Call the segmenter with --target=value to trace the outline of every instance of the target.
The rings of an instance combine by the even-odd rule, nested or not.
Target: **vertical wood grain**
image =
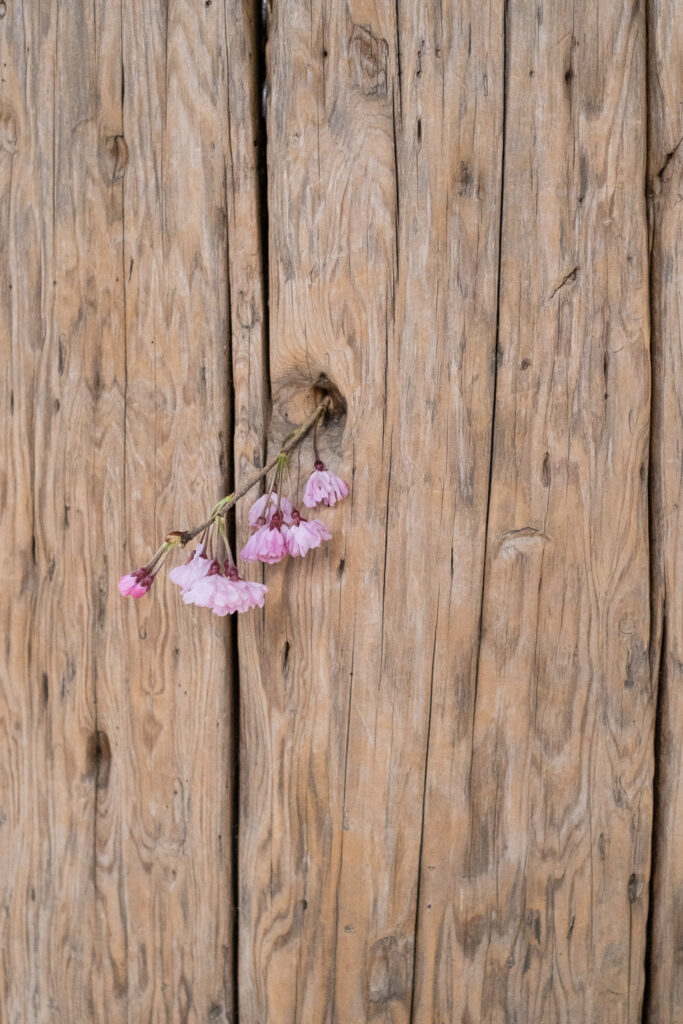
[[[649,634],[647,464],[649,401],[648,265],[645,208],[645,24],[639,8],[605,3],[599,10],[509,4],[504,28],[502,7],[446,11],[442,20],[410,8],[358,3],[343,12],[325,5],[274,5],[269,48],[269,190],[273,441],[302,416],[307,391],[318,379],[331,380],[348,402],[346,421],[328,436],[329,454],[353,480],[350,503],[324,516],[340,536],[310,562],[274,568],[260,661],[243,665],[245,789],[240,865],[242,884],[240,1007],[248,1019],[423,1020],[637,1020],[641,1012],[650,852],[653,706],[648,665]],[[493,380],[499,226],[502,239],[495,410]],[[506,119],[502,223],[499,216],[504,62]],[[495,420],[490,482],[488,436]]]
[[[243,1020],[408,1021],[412,1015],[417,886],[432,681],[439,715],[449,711],[450,669],[457,671],[456,694],[461,707],[470,699],[478,628],[493,394],[502,127],[502,5],[445,6],[441,17],[414,5],[350,4],[275,4],[269,34],[268,142],[271,312],[270,363],[273,398],[272,444],[304,414],[313,384],[332,382],[348,408],[323,434],[324,455],[352,484],[349,500],[322,514],[336,538],[315,556],[267,570],[270,592],[259,662],[241,659],[244,790],[240,866],[240,1007]],[[294,471],[304,479],[313,462],[309,444]]]
[[[453,924],[441,932],[433,999],[437,1012],[417,1012],[416,1019],[633,1022],[641,1019],[649,873],[654,702],[648,666],[649,622],[648,508],[649,356],[647,228],[645,205],[645,27],[643,7],[637,4],[531,5],[509,0],[506,21],[506,106],[497,382],[481,637],[473,718],[471,761],[460,781],[469,801],[464,852],[450,881]],[[426,867],[425,903],[443,900],[443,889],[431,888]]]
[[[122,316],[110,249],[117,233],[102,176],[93,114],[96,76],[92,21],[81,4],[65,8],[4,3],[0,31],[0,185],[1,311],[3,451],[2,467],[3,657],[0,721],[2,756],[0,831],[2,874],[0,1017],[12,1024],[59,1019],[88,1020],[91,1016],[90,970],[95,931],[82,923],[94,918],[94,832],[96,797],[93,749],[96,652],[107,594],[107,552],[101,544],[101,525],[107,513],[105,474],[91,475],[98,458],[96,436],[120,453],[123,420],[115,382],[123,361],[111,344]],[[87,241],[91,231],[102,247],[102,278],[95,277]],[[113,312],[99,337],[99,308]],[[81,41],[84,53],[78,69],[72,60]]]
[[[169,526],[186,525],[226,490],[231,459],[227,240],[228,106],[226,49],[232,14],[228,5],[10,4],[0,6],[0,210],[3,269],[0,297],[5,452],[2,475],[5,578],[11,582],[3,598],[2,768],[0,838],[3,867],[0,1016],[7,1021],[233,1021],[232,768],[230,643],[226,624],[181,604],[176,588],[163,579],[145,603],[123,602],[115,589],[119,574],[144,558]]]
[[[681,378],[681,28],[674,0],[638,2],[510,1],[275,0],[268,9],[267,188],[260,88],[263,30],[252,0],[0,3],[0,257],[2,644],[0,714],[0,1021],[125,1022],[539,1022],[633,1024],[641,1019],[650,874],[655,689],[660,688],[658,792],[646,1018],[653,1024],[682,1022],[683,881],[680,868],[681,674]],[[271,588],[266,607],[231,625],[185,605],[163,576],[146,602],[121,601],[115,583],[172,526],[186,526],[262,461],[313,406],[315,387],[332,388],[336,412],[320,438],[323,458],[349,480],[350,498],[321,514],[335,539],[305,559],[248,571]],[[240,749],[234,739],[234,636],[239,635]],[[299,494],[313,461],[309,438],[292,467]],[[235,774],[240,773],[238,881],[233,876]],[[246,502],[237,519],[238,542],[246,539]],[[235,945],[235,883],[239,883],[239,949]],[[649,196],[651,261],[648,269],[645,191]],[[651,422],[649,311],[653,320]]]
[[[654,839],[649,999],[645,1017],[650,1024],[680,1024],[683,1020],[683,847],[681,824],[683,805],[683,533],[683,325],[681,298],[683,267],[683,106],[683,25],[678,4],[655,0],[649,6],[649,119],[648,192],[650,200],[653,403],[651,450],[651,518],[653,558],[653,681],[659,683],[657,793]]]
[[[227,488],[230,453],[229,340],[227,244],[228,169],[226,35],[230,11],[226,5],[130,4],[122,6],[123,144],[127,160],[123,181],[126,365],[125,530],[130,541],[127,552],[148,550],[171,525],[191,522]],[[163,576],[151,601],[126,604],[125,633],[133,650],[124,683],[107,689],[98,709],[102,727],[121,744],[120,757],[113,748],[109,798],[102,833],[121,850],[112,860],[111,886],[124,889],[128,911],[122,922],[113,898],[108,903],[121,940],[127,988],[121,994],[116,977],[102,999],[102,1019],[107,1019],[112,998],[125,1000],[129,1020],[232,1020],[231,743],[229,627],[226,623],[181,603],[177,589]]]

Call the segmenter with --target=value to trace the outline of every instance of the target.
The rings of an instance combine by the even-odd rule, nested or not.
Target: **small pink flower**
[[[279,561],[289,553],[289,547],[288,538],[290,527],[284,523],[282,512],[272,514],[270,523],[266,524],[264,517],[259,517],[256,522],[256,530],[249,539],[240,553],[240,557],[246,561],[261,561],[269,564],[273,564]]]
[[[169,572],[169,577],[171,581],[180,586],[183,593],[201,579],[208,574],[211,562],[203,553],[203,548],[201,544],[198,544],[196,549],[185,564],[176,567]]]
[[[219,563],[215,560],[208,560],[209,564],[206,573],[193,582],[190,586],[183,588],[182,597],[185,603],[199,606],[212,608],[218,583],[220,568]]]
[[[255,606],[263,607],[267,590],[264,585],[243,580],[238,573],[236,567],[226,567],[227,576],[222,573],[217,561],[212,561],[208,573],[183,592],[183,599],[185,603],[209,608],[220,617],[237,612],[244,612]]]
[[[289,529],[288,535],[289,551],[292,556],[304,556],[309,550],[319,547],[322,541],[329,541],[332,536],[325,524],[318,520],[305,520],[295,508],[292,512],[292,525]]]
[[[249,511],[248,520],[250,527],[255,527],[259,518],[263,517],[269,525],[273,514],[276,511],[278,494],[274,492],[270,494],[270,501],[268,501],[269,494],[267,492],[254,502]],[[285,496],[281,496],[280,501],[280,510],[283,515],[284,522],[289,524],[292,510],[291,502]]]
[[[263,607],[267,590],[265,585],[245,580],[240,577],[236,567],[226,567],[226,576],[217,577],[220,581],[216,591],[213,606],[213,613],[220,616],[236,612],[243,613],[256,606]]]
[[[316,460],[313,471],[306,484],[303,499],[305,505],[309,508],[313,508],[319,504],[333,506],[340,500],[348,495],[348,488],[345,482],[337,475],[326,469],[322,461]]]
[[[118,589],[122,596],[130,596],[137,599],[142,597],[149,591],[154,581],[155,577],[146,566],[130,574],[124,575],[119,579]]]
[[[145,565],[129,574],[122,576],[119,581],[118,588],[122,596],[130,596],[134,598],[140,598],[148,592],[171,549],[182,543],[183,535],[175,532],[168,535],[160,547]]]

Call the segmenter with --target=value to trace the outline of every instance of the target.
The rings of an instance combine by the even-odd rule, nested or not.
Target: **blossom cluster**
[[[266,584],[246,580],[239,573],[228,542],[225,521],[226,513],[242,495],[237,495],[230,495],[216,505],[208,521],[195,531],[171,533],[148,564],[120,578],[119,590],[122,595],[139,599],[149,591],[170,550],[183,546],[201,532],[201,538],[185,563],[170,570],[169,579],[180,587],[183,602],[211,609],[219,617],[265,605]],[[302,557],[333,536],[321,520],[305,518],[281,490],[288,459],[283,451],[277,459],[269,489],[252,504],[247,518],[251,533],[239,555],[244,561],[273,564],[288,556]],[[303,503],[309,510],[321,505],[332,506],[348,495],[348,487],[340,477],[326,469],[316,452],[315,466],[304,488]],[[263,473],[251,482],[256,483]]]
[[[210,608],[218,617],[237,612],[244,612],[253,607],[263,607],[267,587],[262,584],[245,580],[239,574],[237,568],[226,559],[222,567],[218,561],[205,555],[201,542],[190,557],[188,562],[170,571],[169,578],[181,588],[181,595],[185,603]]]

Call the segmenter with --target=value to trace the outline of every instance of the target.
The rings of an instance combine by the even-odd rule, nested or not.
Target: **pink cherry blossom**
[[[185,603],[199,606],[212,608],[220,572],[219,563],[215,560],[209,560],[209,565],[206,573],[197,579],[189,586],[182,589],[182,598]]]
[[[171,581],[180,586],[183,593],[201,579],[208,574],[212,562],[203,554],[203,546],[199,543],[196,549],[185,564],[176,567],[169,572],[169,577]]]
[[[217,577],[221,582],[217,585],[213,606],[213,613],[220,616],[236,612],[243,613],[254,607],[263,607],[267,590],[265,585],[251,581],[247,581],[240,577],[235,566],[227,569],[226,576]]]
[[[150,589],[154,581],[155,576],[146,566],[130,574],[124,575],[119,579],[118,589],[122,596],[130,596],[137,599],[144,596]]]
[[[289,553],[289,525],[284,523],[283,513],[275,511],[272,516],[269,524],[267,524],[263,515],[256,520],[256,529],[240,553],[240,557],[247,561],[260,561],[273,564],[279,561]]]
[[[292,513],[293,522],[288,533],[289,552],[293,556],[304,556],[309,550],[319,547],[322,541],[329,541],[332,536],[326,525],[318,520],[305,520],[295,508]]]
[[[255,606],[263,607],[267,590],[263,584],[242,580],[234,566],[227,569],[227,575],[222,574],[218,563],[212,560],[209,572],[183,591],[183,599],[185,603],[209,608],[220,617],[237,612],[244,612]]]
[[[322,461],[316,459],[315,467],[306,484],[303,499],[304,504],[309,508],[313,508],[319,504],[333,506],[340,500],[348,495],[348,488],[345,482],[337,475],[326,469]]]
[[[260,561],[273,564],[279,561],[289,553],[288,538],[290,527],[284,524],[274,526],[272,520],[270,525],[260,525],[249,539],[240,553],[240,557],[246,561]]]
[[[274,492],[270,494],[270,501],[268,501],[269,494],[267,492],[254,502],[249,511],[248,517],[249,527],[257,527],[257,520],[262,517],[265,518],[266,523],[270,523],[273,513],[276,511],[278,494]],[[288,524],[291,520],[292,505],[288,498],[280,496],[280,510],[283,515],[284,522]]]

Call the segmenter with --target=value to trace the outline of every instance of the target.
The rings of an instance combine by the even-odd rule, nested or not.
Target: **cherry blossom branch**
[[[118,588],[122,596],[139,598],[147,594],[167,557],[173,549],[184,547],[201,533],[201,540],[186,563],[176,567],[168,574],[171,581],[180,587],[184,603],[210,608],[218,617],[263,606],[267,589],[265,584],[246,580],[241,576],[230,548],[226,525],[227,512],[260,481],[274,470],[269,490],[252,505],[249,514],[250,536],[238,557],[246,561],[256,561],[273,564],[288,556],[301,557],[333,537],[324,522],[303,516],[282,491],[285,469],[289,477],[288,456],[312,427],[316,428],[333,403],[327,395],[304,423],[285,438],[276,456],[250,477],[240,489],[222,498],[213,508],[208,519],[193,529],[169,533],[148,563],[120,578]],[[331,506],[349,494],[347,484],[318,459],[317,438],[314,433],[315,463],[303,493],[303,502],[307,509],[323,504]],[[277,489],[275,508],[271,508],[273,493]],[[222,546],[228,558],[218,557]]]
[[[225,516],[230,509],[243,497],[299,444],[308,432],[331,407],[331,398],[327,395],[319,404],[302,426],[291,432],[285,439],[277,455],[268,464],[251,476],[245,484],[237,491],[220,500],[214,508],[209,518],[198,526],[187,531],[175,531],[167,536],[167,540],[174,538],[174,546],[183,547],[211,525],[220,516]]]

